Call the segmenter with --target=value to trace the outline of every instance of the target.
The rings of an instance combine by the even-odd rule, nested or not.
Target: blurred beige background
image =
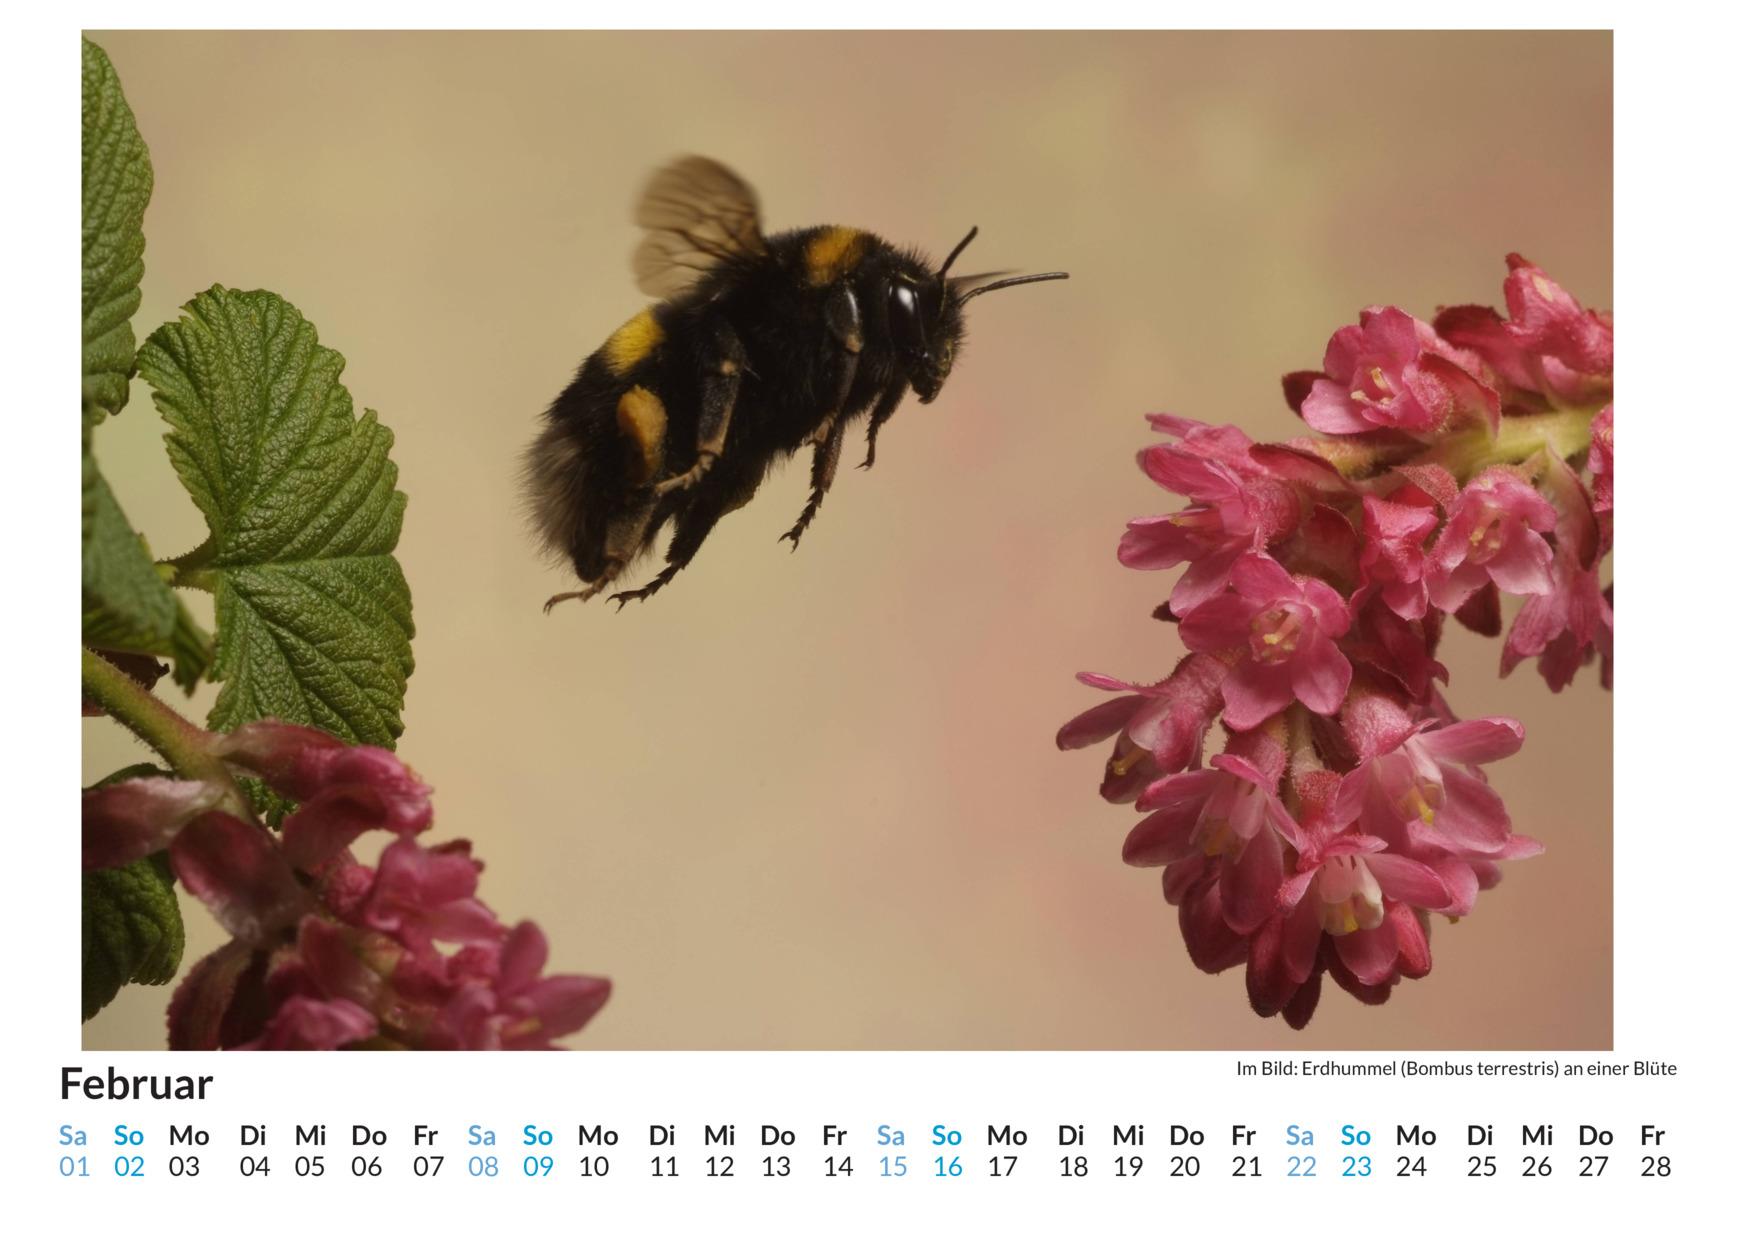
[[[402,752],[437,788],[437,837],[470,836],[487,862],[483,894],[507,921],[534,917],[549,932],[555,968],[611,975],[617,993],[577,1047],[923,1048],[1606,1047],[1611,1041],[1610,705],[1592,678],[1553,699],[1529,667],[1500,683],[1497,645],[1455,629],[1445,645],[1458,712],[1519,715],[1530,741],[1491,773],[1521,829],[1548,843],[1461,925],[1435,927],[1436,972],[1372,1010],[1331,989],[1304,1035],[1248,1011],[1239,971],[1210,979],[1190,966],[1153,872],[1122,866],[1118,849],[1134,813],[1096,798],[1100,752],[1057,753],[1054,729],[1096,698],[1071,679],[1082,668],[1152,679],[1178,656],[1170,631],[1146,617],[1172,580],[1119,567],[1113,549],[1125,519],[1172,504],[1132,466],[1148,410],[1171,410],[1277,438],[1300,428],[1277,394],[1281,371],[1319,365],[1327,335],[1367,304],[1497,301],[1503,252],[1521,249],[1593,306],[1611,306],[1611,41],[1606,34],[104,34],[155,161],[141,333],[214,281],[287,295],[349,359],[344,381],[394,429],[408,516],[401,547],[419,627]],[[515,463],[542,410],[581,359],[642,302],[629,277],[631,195],[656,162],[690,150],[723,158],[760,189],[770,228],[843,221],[940,254],[974,222],[983,228],[968,267],[1068,268],[1073,281],[976,302],[971,345],[935,406],[903,405],[870,475],[847,468],[797,555],[776,543],[805,499],[808,467],[796,461],[714,534],[692,567],[645,607],[539,607],[570,576],[539,565],[521,525]],[[167,555],[195,544],[202,527],[162,455],[156,414],[140,388],[97,449],[124,506]],[[132,989],[84,1029],[91,1048],[161,1046],[166,989]],[[102,720],[84,725],[92,778],[138,754]],[[210,918],[190,906],[190,962],[216,942]]]

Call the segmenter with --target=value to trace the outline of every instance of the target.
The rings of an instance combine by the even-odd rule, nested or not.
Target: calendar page
[[[1365,5],[1224,14],[1122,5],[1031,18],[978,5],[872,11],[312,6],[100,5],[31,20],[37,86],[19,79],[20,200],[62,244],[20,248],[21,375],[59,391],[23,399],[11,531],[18,602],[45,630],[14,642],[20,707],[46,723],[15,732],[15,917],[7,1194],[44,1224],[166,1236],[406,1229],[612,1235],[1082,1233],[1104,1227],[1549,1235],[1559,1227],[1704,1223],[1734,1150],[1741,749],[1736,465],[1742,428],[1728,254],[1736,163],[1725,127],[1737,31],[1553,5],[1425,14]],[[81,724],[70,717],[71,430],[47,418],[70,380],[73,40],[79,41]],[[1630,519],[1616,520],[1616,307],[1633,333]],[[1621,536],[1635,576],[1616,594]]]

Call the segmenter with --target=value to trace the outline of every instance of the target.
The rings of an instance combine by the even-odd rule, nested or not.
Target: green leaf
[[[142,226],[154,179],[148,152],[109,58],[97,44],[82,40],[82,405],[89,421],[120,410],[126,402],[136,347],[130,319],[140,304],[145,240]]]
[[[87,646],[170,658],[174,661],[176,682],[191,690],[212,658],[209,640],[159,573],[145,545],[124,514],[91,454],[88,422],[82,462],[82,641]]]
[[[319,344],[315,330],[292,305],[269,291],[242,292],[217,286],[185,305],[183,317],[154,331],[139,353],[139,368],[171,429],[166,438],[172,463],[208,523],[210,538],[178,566],[213,584],[217,622],[216,676],[224,682],[208,725],[223,731],[266,716],[311,725],[348,740],[391,747],[402,730],[401,708],[412,666],[412,599],[394,552],[406,502],[388,453],[393,437],[370,410],[355,417],[351,395],[339,381],[345,359]]]
[[[116,868],[82,874],[82,1020],[88,1020],[111,1001],[123,985],[130,983],[161,985],[173,980],[180,963],[184,946],[184,929],[169,867],[162,853]]]

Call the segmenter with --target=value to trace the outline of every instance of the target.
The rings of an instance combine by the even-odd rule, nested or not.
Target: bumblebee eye
[[[897,347],[909,353],[923,354],[927,351],[925,328],[915,290],[905,283],[897,282],[891,285],[888,310],[890,337]]]

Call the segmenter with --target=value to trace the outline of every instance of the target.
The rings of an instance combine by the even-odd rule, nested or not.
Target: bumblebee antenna
[[[1030,284],[1039,282],[1069,279],[1069,272],[1050,272],[1003,279],[975,288],[957,297],[958,304],[963,304],[975,297],[985,293],[1008,287]]]
[[[941,281],[957,258],[975,238],[978,233],[978,226],[972,227],[967,235],[954,247],[939,269],[936,277]]]

